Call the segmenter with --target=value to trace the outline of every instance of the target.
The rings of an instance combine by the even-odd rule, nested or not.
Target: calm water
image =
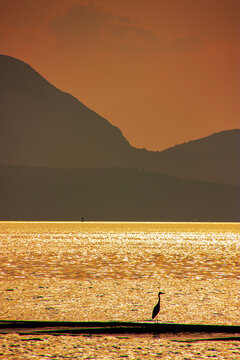
[[[163,290],[161,309],[159,320],[165,322],[228,324],[240,325],[240,224],[208,223],[69,223],[0,222],[0,319],[43,320],[102,320],[121,320],[142,321],[151,319],[152,307],[156,304],[159,289]],[[122,356],[132,359],[149,359],[162,358],[171,359],[216,357],[220,359],[233,359],[240,358],[240,346],[238,342],[197,343],[192,345],[173,342],[160,337],[130,337],[104,336],[87,338],[82,336],[74,337],[41,336],[41,341],[23,341],[17,334],[0,336],[1,353],[8,359],[42,358],[43,355],[49,358],[71,358],[116,359]]]

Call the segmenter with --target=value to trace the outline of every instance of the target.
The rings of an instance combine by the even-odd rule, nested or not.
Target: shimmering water
[[[152,306],[156,305],[159,288],[163,291],[159,321],[185,323],[231,324],[240,325],[240,224],[208,223],[68,223],[0,222],[0,319],[29,320],[102,320],[119,320],[142,321],[151,319]],[[210,343],[183,345],[156,337],[149,338],[104,336],[88,338],[82,336],[61,338],[50,336],[42,336],[39,342],[24,341],[17,335],[0,335],[1,354],[8,359],[42,358],[42,356],[49,358],[69,358],[116,359],[123,356],[132,359],[146,359],[161,358],[171,359],[216,357],[220,359],[236,359],[240,354],[240,347],[238,343]]]
[[[0,223],[1,265],[0,277],[3,279],[10,276],[14,278],[32,278],[30,277],[76,279],[105,278],[120,279],[128,278],[141,279],[165,277],[170,278],[187,278],[192,281],[196,279],[223,279],[227,278],[240,279],[240,224],[192,223],[33,223]]]
[[[157,300],[157,293],[160,289],[167,293],[162,298],[161,320],[168,322],[178,321],[183,322],[234,324],[240,324],[239,298],[240,264],[240,224],[236,223],[80,223],[68,223],[2,222],[0,226],[0,274],[2,300],[0,310],[0,318],[43,319],[76,320],[146,320],[150,318],[152,309]]]

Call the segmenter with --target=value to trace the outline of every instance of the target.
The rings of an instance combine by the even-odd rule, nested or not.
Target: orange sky
[[[224,129],[239,128],[239,119],[240,109],[239,100],[240,88],[239,45],[240,25],[239,21],[240,7],[240,0],[43,0],[0,0],[0,53],[11,55],[27,62],[57,87],[72,94],[92,109],[120,128],[131,144],[137,147],[158,150],[186,141],[204,136]]]

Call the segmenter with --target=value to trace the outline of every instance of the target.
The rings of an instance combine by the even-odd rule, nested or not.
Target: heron
[[[153,309],[152,316],[152,320],[157,316],[160,310],[160,296],[161,294],[165,294],[165,293],[160,291],[158,294],[159,299],[158,302]]]

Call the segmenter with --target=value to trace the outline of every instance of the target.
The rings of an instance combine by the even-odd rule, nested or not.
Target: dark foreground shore
[[[220,334],[224,335],[231,334],[237,335],[240,340],[240,326],[222,325],[194,324],[159,323],[153,322],[135,322],[113,321],[92,321],[88,322],[86,321],[82,322],[58,321],[28,321],[0,320],[0,334],[13,333],[17,333],[21,335],[49,334],[52,335],[65,335],[70,334],[74,335],[81,334],[87,334],[91,335],[96,334],[144,334],[148,335],[155,334],[175,334],[193,334],[197,333],[207,335]]]

